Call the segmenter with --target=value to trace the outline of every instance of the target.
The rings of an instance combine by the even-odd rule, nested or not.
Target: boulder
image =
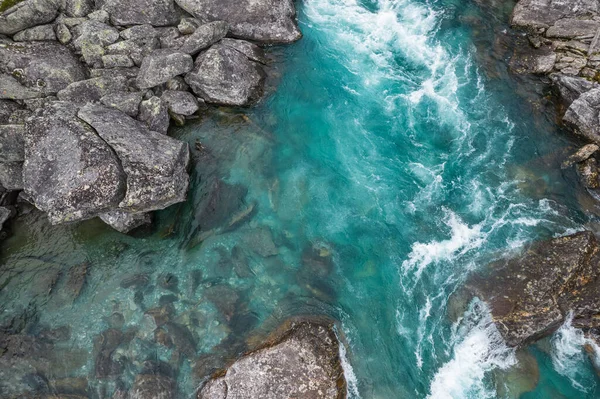
[[[143,94],[142,92],[127,92],[119,91],[103,96],[100,100],[101,103],[107,106],[115,108],[123,112],[132,117],[136,117],[139,111],[139,106],[142,100]]]
[[[20,162],[24,161],[24,145],[23,138],[25,130],[24,125],[0,125],[0,162]]]
[[[0,206],[0,231],[2,230],[3,226],[4,223],[13,216],[14,216],[14,212],[10,209],[6,207],[2,206]]]
[[[94,9],[94,0],[65,0],[64,10],[65,14],[71,17],[84,17],[91,13]]]
[[[593,144],[587,144],[582,147],[575,152],[566,159],[561,165],[561,169],[566,169],[574,164],[579,163],[585,161],[591,157],[594,153],[600,149],[599,145]]]
[[[23,162],[9,162],[7,163],[0,163],[0,186],[1,186],[8,190],[22,190],[24,186],[23,185]]]
[[[565,74],[552,74],[550,77],[554,86],[558,89],[561,98],[565,103],[568,106],[582,94],[598,86],[598,84],[581,77],[564,75]]]
[[[119,161],[111,148],[86,124],[76,117],[76,106],[69,103],[56,102],[43,109],[39,110],[37,114],[27,122],[25,133],[25,162],[23,168],[23,178],[24,190],[39,210],[46,211],[52,224],[75,221],[89,218],[117,206],[123,197],[125,190],[125,177]]]
[[[565,18],[557,21],[554,25],[547,29],[546,33],[546,37],[553,38],[572,39],[581,36],[589,35],[594,36],[600,27],[600,21],[590,20],[584,20],[573,18]]]
[[[101,59],[103,64],[104,68],[125,68],[134,67],[135,65],[134,61],[127,55],[123,54],[112,54],[110,55],[103,55]]]
[[[203,21],[226,21],[230,27],[230,32],[234,37],[268,43],[289,43],[297,40],[302,36],[295,22],[295,10],[293,0],[176,0],[177,4],[186,11]]]
[[[160,35],[160,31],[156,29],[151,25],[147,24],[141,25],[136,25],[130,28],[122,30],[120,33],[121,37],[126,40],[142,41],[146,40],[150,38],[158,37]]]
[[[175,399],[176,387],[175,381],[171,378],[164,375],[151,373],[153,374],[143,374],[137,375],[134,383],[129,393],[129,399]]]
[[[189,152],[187,144],[156,132],[150,131],[139,122],[116,109],[97,104],[88,104],[79,111],[78,116],[93,127],[103,140],[110,145],[119,158],[123,169],[126,175],[126,189],[125,196],[119,204],[120,209],[132,212],[147,212],[153,210],[163,209],[175,203],[185,201],[189,178],[186,170],[189,162]]]
[[[58,92],[58,98],[62,101],[69,101],[79,106],[81,106],[89,102],[98,101],[105,96],[114,93],[120,92],[127,89],[127,79],[121,76],[116,76],[112,77],[100,77],[74,82],[64,89]]]
[[[73,35],[75,38],[73,44],[77,50],[81,51],[87,46],[94,45],[107,46],[117,41],[120,36],[119,31],[113,27],[97,20],[88,20],[73,28]]]
[[[151,224],[151,215],[148,213],[130,213],[118,210],[114,210],[99,215],[100,219],[114,229],[122,233],[127,233],[135,228]]]
[[[267,61],[264,50],[260,47],[250,42],[242,40],[238,40],[229,38],[223,38],[220,42],[220,44],[230,47],[238,51],[243,54],[251,60],[266,65]]]
[[[20,105],[13,101],[9,100],[0,100],[0,124],[4,124],[8,123],[11,116],[14,112],[22,108]]]
[[[600,6],[597,1],[593,0],[547,1],[549,0],[520,0],[514,8],[512,18],[512,24],[518,26],[532,28],[547,28],[555,23],[559,19],[570,17],[582,17],[596,15],[600,12]]]
[[[190,92],[184,91],[167,90],[162,93],[161,99],[167,106],[169,111],[176,114],[182,115],[189,116],[195,113],[199,108],[198,103],[196,99]]]
[[[179,20],[180,16],[175,7],[173,0],[104,0],[101,8],[109,13],[113,25],[120,26],[149,24],[155,26],[163,26],[176,25]]]
[[[595,88],[582,94],[575,100],[574,100],[565,113],[563,120],[566,125],[574,129],[574,131],[589,140],[600,145],[600,125],[599,121],[600,109],[600,88]]]
[[[137,79],[137,84],[140,89],[152,88],[166,82],[173,77],[187,73],[193,68],[193,60],[190,55],[170,49],[160,49],[154,51],[143,60]]]
[[[217,44],[198,56],[195,62],[192,71],[185,76],[185,80],[197,96],[202,98],[208,103],[237,106],[248,105],[258,100],[262,94],[265,76],[263,69],[259,64],[251,60],[245,55],[230,46]]]
[[[597,160],[594,158],[589,158],[579,163],[576,168],[579,178],[584,187],[590,189],[596,189],[600,188],[600,171]]]
[[[581,232],[572,235],[535,243],[525,249],[521,255],[510,259],[493,262],[482,272],[471,277],[466,284],[466,289],[488,303],[494,322],[509,346],[524,346],[555,331],[565,320],[570,311],[574,312],[573,326],[579,327],[591,327],[600,325],[600,301],[598,280],[600,270],[597,266],[600,259],[600,248],[594,235],[590,232]]]
[[[159,98],[154,96],[140,103],[138,120],[142,121],[151,130],[166,135],[169,127],[169,117],[167,105]]]
[[[511,57],[509,65],[512,72],[519,74],[546,74],[552,71],[557,61],[557,54],[550,48],[546,46],[535,49],[523,46],[517,46],[512,57]]]
[[[86,69],[68,48],[56,42],[29,42],[15,43],[0,40],[0,72],[14,75],[20,84],[45,96],[53,95],[72,83],[86,78]]]
[[[11,35],[25,29],[35,26],[48,23],[55,19],[58,14],[61,4],[61,0],[27,0],[17,4],[0,14],[0,34]]]
[[[21,41],[49,41],[56,40],[56,36],[53,25],[42,25],[34,27],[21,31],[13,36],[13,40],[18,42]]]
[[[115,43],[107,47],[105,53],[108,55],[125,55],[132,59],[135,65],[140,66],[144,58],[160,47],[159,40],[155,37],[150,37],[143,40],[126,40]]]
[[[285,326],[285,330],[263,347],[246,355],[232,364],[221,376],[209,380],[198,393],[198,399],[219,399],[252,398],[272,399],[287,398],[329,398],[333,399],[344,398],[346,394],[346,384],[339,354],[339,343],[334,331],[332,322],[321,320],[296,320]]]
[[[178,51],[192,55],[196,55],[200,51],[209,47],[223,38],[224,38],[228,31],[228,26],[226,22],[220,21],[215,21],[210,23],[199,26],[193,33],[186,37],[182,44],[179,48]]]

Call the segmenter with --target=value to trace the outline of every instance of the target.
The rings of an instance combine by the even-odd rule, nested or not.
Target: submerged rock
[[[228,45],[216,44],[198,56],[194,64],[194,68],[186,75],[185,80],[195,94],[201,97],[208,103],[237,106],[245,106],[257,101],[262,96],[265,73],[260,65],[250,59],[244,54]]]
[[[600,288],[596,282],[600,276],[600,271],[597,267],[600,257],[600,248],[596,238],[591,232],[580,232],[572,235],[535,243],[528,248],[520,256],[490,264],[485,272],[471,277],[465,288],[488,303],[495,323],[500,333],[510,346],[524,346],[555,331],[564,321],[570,311],[574,312],[573,326],[590,328],[600,326]]]
[[[286,328],[284,332],[264,347],[246,355],[232,364],[223,375],[210,380],[199,392],[198,399],[257,398],[269,399],[290,398],[326,398],[337,399],[346,397],[346,385],[339,355],[339,343],[333,329],[333,322],[300,320],[291,322]]]
[[[130,213],[119,210],[114,210],[112,211],[106,212],[99,215],[100,219],[114,229],[122,233],[127,233],[139,227],[151,224],[152,218],[149,213]]]
[[[185,201],[187,192],[189,178],[187,172],[187,168],[189,160],[189,152],[187,144],[158,133],[148,130],[137,121],[117,109],[110,108],[97,104],[88,104],[79,111],[78,116],[91,125],[107,144],[112,148],[119,158],[126,177],[126,188],[125,195],[118,207],[126,211],[139,213],[162,209],[179,202]]]
[[[301,34],[296,24],[294,2],[291,0],[176,0],[177,4],[186,11],[203,21],[226,21],[230,26],[230,32],[235,37],[269,43],[289,43],[300,39]]]
[[[574,164],[582,162],[588,159],[596,152],[600,149],[599,145],[593,144],[587,144],[568,157],[561,165],[561,168],[565,169]]]
[[[137,376],[133,385],[129,393],[129,399],[175,399],[176,385],[174,380],[166,375],[154,374],[141,374]]]
[[[90,218],[110,208],[116,207],[122,199],[125,188],[125,177],[119,161],[111,148],[86,124],[76,117],[76,108],[70,103],[57,102],[43,109],[26,124],[25,141],[25,162],[23,168],[23,178],[24,190],[39,209],[47,212],[52,223],[62,223]]]

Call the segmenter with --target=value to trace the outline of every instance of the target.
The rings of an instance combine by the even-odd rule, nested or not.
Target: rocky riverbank
[[[189,178],[187,170],[190,160],[187,144],[167,136],[170,123],[181,125],[209,106],[250,106],[261,98],[268,66],[264,51],[260,46],[293,42],[301,37],[295,21],[295,10],[292,1],[226,2],[203,0],[94,1],[90,0],[25,0],[2,12],[0,20],[0,224],[17,215],[21,201],[27,201],[46,213],[53,224],[73,222],[98,217],[118,231],[125,232],[151,222],[151,212],[186,200]]]

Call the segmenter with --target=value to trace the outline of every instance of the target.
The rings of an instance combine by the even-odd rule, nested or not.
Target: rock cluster
[[[494,262],[481,272],[471,277],[465,286],[465,291],[471,295],[477,296],[488,303],[496,326],[509,345],[514,346],[523,346],[552,333],[563,323],[571,312],[573,317],[572,325],[594,336],[599,336],[600,330],[600,245],[592,232],[580,232],[572,235],[535,243],[523,251],[521,255],[513,258]]]
[[[248,106],[259,100],[263,92],[266,62],[263,49],[247,40],[263,43],[289,43],[300,38],[292,0],[267,0],[238,2],[206,0],[127,0],[95,2],[91,0],[24,0],[0,14],[0,208],[0,215],[14,215],[15,193],[22,190],[20,197],[47,213],[52,223],[72,222],[97,217],[123,233],[150,221],[150,212],[184,201],[187,193],[189,152],[187,144],[167,136],[170,119],[180,126],[208,105]]]

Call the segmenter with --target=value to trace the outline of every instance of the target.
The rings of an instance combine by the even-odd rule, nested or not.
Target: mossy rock
[[[0,3],[0,12],[3,12],[8,9],[19,3],[24,0],[1,0]]]

